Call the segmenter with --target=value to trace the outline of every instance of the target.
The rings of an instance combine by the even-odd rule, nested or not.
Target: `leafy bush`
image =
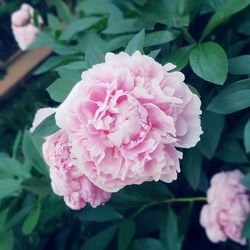
[[[162,64],[169,62],[177,65],[177,69],[182,71],[186,77],[185,81],[193,92],[201,97],[202,105],[202,127],[204,132],[198,145],[194,148],[184,151],[184,158],[181,163],[181,171],[177,180],[171,184],[156,182],[145,183],[138,186],[129,186],[112,195],[111,201],[107,204],[94,209],[87,207],[78,212],[70,211],[65,205],[62,199],[53,194],[50,185],[48,169],[42,157],[41,148],[44,137],[56,130],[54,120],[46,119],[32,135],[28,130],[17,136],[11,157],[2,152],[0,164],[0,207],[0,249],[83,249],[116,249],[120,250],[131,249],[165,249],[169,250],[188,249],[244,249],[240,245],[230,242],[214,245],[208,241],[203,230],[199,224],[200,209],[209,186],[209,181],[214,174],[220,171],[238,169],[247,174],[243,182],[249,189],[250,117],[249,113],[250,101],[250,79],[249,30],[250,0],[175,0],[132,0],[128,1],[90,0],[79,1],[72,10],[63,1],[46,1],[54,14],[47,14],[48,25],[38,34],[37,41],[31,45],[30,50],[44,45],[51,47],[54,52],[40,67],[35,70],[34,74],[46,74],[51,71],[55,71],[59,77],[46,89],[56,106],[63,101],[81,77],[81,73],[95,64],[103,62],[105,53],[111,51],[117,52],[125,50],[129,53],[139,50],[152,57]],[[245,237],[250,238],[249,228],[250,222],[248,218],[243,231]]]

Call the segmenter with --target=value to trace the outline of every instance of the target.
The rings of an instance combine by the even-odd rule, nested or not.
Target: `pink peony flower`
[[[245,221],[250,211],[249,194],[244,186],[240,182],[240,180],[243,176],[241,172],[237,170],[229,172],[224,172],[217,174],[212,178],[211,182],[211,186],[207,193],[208,200],[208,204],[203,207],[201,213],[200,221],[201,225],[205,228],[207,235],[210,240],[215,243],[229,239],[244,245],[246,244],[246,239],[241,236],[241,232]]]
[[[33,22],[34,10],[30,5],[26,4],[22,4],[21,8],[12,14],[11,18],[13,34],[21,50],[26,50],[28,46],[36,40],[36,35],[39,31],[41,27],[36,27]],[[39,15],[38,20],[39,26],[41,26],[43,22],[42,18]]]
[[[104,191],[94,185],[87,177],[83,175],[73,163],[71,157],[71,144],[65,131],[61,130],[46,138],[46,141],[43,145],[43,154],[46,162],[50,167],[50,174],[52,185],[53,190],[57,195],[64,196],[65,203],[72,209],[78,210],[85,207],[86,203],[90,203],[91,207],[96,207],[99,205],[104,203],[110,199],[111,194]]]
[[[80,173],[77,167],[72,163],[71,154],[71,144],[65,131],[61,130],[54,134],[45,138],[45,142],[43,145],[43,155],[46,162],[50,168],[50,176],[52,184],[52,188],[55,193],[60,196],[64,196],[65,203],[71,208],[75,210],[78,210],[82,208],[89,202],[92,207],[96,207],[99,205],[104,203],[110,199],[111,194],[104,191],[94,185],[87,177]],[[56,111],[56,108],[42,108],[37,111],[30,131],[33,132],[40,123],[47,117]]]
[[[202,132],[200,124],[201,104],[199,98],[191,92],[184,82],[184,75],[180,72],[169,72],[176,66],[169,64],[162,66],[150,57],[141,55],[138,51],[131,56],[123,52],[116,55],[112,53],[106,53],[105,62],[97,65],[82,74],[82,79],[73,89],[67,98],[58,108],[56,114],[57,125],[66,131],[72,144],[72,153],[75,157],[74,162],[82,173],[88,177],[94,184],[108,192],[115,192],[127,185],[134,184],[139,184],[145,181],[160,180],[171,182],[177,178],[177,174],[180,170],[179,161],[182,155],[175,147],[188,148],[196,145]]]

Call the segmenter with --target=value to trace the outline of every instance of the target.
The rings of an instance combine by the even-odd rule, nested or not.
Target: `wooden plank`
[[[18,82],[22,79],[33,69],[47,57],[52,53],[52,49],[44,47],[42,47],[30,51],[26,51],[20,54],[15,60],[10,63],[6,69],[7,71],[6,75],[5,75],[3,80],[0,80],[0,97],[2,96],[8,91],[12,88],[17,85]]]

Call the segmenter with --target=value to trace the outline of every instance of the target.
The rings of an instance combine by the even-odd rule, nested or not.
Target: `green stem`
[[[129,218],[135,218],[137,216],[146,209],[152,206],[162,204],[180,203],[184,203],[189,202],[187,203],[194,202],[206,202],[207,200],[207,198],[205,197],[184,197],[182,198],[170,198],[165,200],[159,201],[154,201],[150,203],[146,204],[139,208],[136,212],[132,214]]]
[[[186,40],[188,42],[192,45],[197,44],[196,40],[192,37],[187,28],[182,28],[183,33]]]

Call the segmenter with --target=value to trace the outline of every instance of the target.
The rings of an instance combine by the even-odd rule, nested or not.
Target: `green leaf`
[[[46,195],[52,192],[50,183],[47,181],[43,180],[33,177],[31,177],[22,182],[22,187],[26,190],[35,194],[42,195]]]
[[[31,212],[34,207],[35,206],[28,206],[24,207],[20,210],[16,211],[15,214],[12,215],[8,220],[6,224],[7,229],[8,228],[11,228],[16,225],[26,217],[24,216],[26,216]]]
[[[48,22],[49,26],[54,32],[62,29],[60,22],[57,17],[51,14],[49,14],[47,15],[48,19]]]
[[[245,222],[244,221],[244,226],[241,233],[242,237],[249,239],[250,237],[250,215],[248,215],[248,216]]]
[[[235,75],[239,75],[250,74],[250,55],[243,55],[233,58],[229,59],[229,73]]]
[[[165,24],[171,27],[179,27],[188,26],[190,20],[191,12],[196,8],[193,3],[195,2],[193,1],[189,1],[177,0],[173,1],[169,0],[158,0],[156,5],[154,0],[148,0],[142,9],[143,11],[143,15],[147,17],[149,19],[154,23],[160,23]]]
[[[132,243],[131,250],[163,250],[165,249],[160,241],[156,239],[152,238],[141,238],[136,240]]]
[[[15,139],[13,146],[12,153],[12,158],[15,159],[16,159],[19,151],[22,138],[22,133],[23,132],[19,131],[18,132]]]
[[[239,164],[248,163],[248,160],[242,147],[241,148],[241,144],[235,139],[228,136],[221,141],[215,155],[218,159],[220,159],[225,162]]]
[[[63,45],[56,43],[57,44],[53,44],[53,46],[52,46],[55,53],[57,53],[59,55],[63,56],[67,56],[79,54],[78,47],[74,46],[69,46]]]
[[[52,114],[44,119],[36,128],[33,133],[33,135],[43,137],[48,136],[53,134],[59,130],[59,128],[56,124],[55,119],[55,113]]]
[[[94,48],[92,46],[88,47],[88,48],[86,52],[85,60],[86,66],[87,68],[91,68],[93,65],[98,64],[104,62],[104,53],[100,50],[96,48]]]
[[[38,223],[40,217],[41,211],[41,205],[39,201],[38,203],[34,210],[28,215],[24,221],[24,222],[22,226],[22,233],[25,235],[30,235],[34,230]]]
[[[131,55],[136,51],[138,50],[142,52],[143,52],[143,49],[145,37],[145,31],[144,29],[141,31],[132,38],[132,39],[128,44],[125,49],[125,53],[126,52]]]
[[[123,218],[123,216],[110,206],[108,205],[104,205],[106,206],[100,206],[94,209],[90,207],[87,207],[82,210],[77,216],[77,217],[81,219],[81,221],[100,222],[110,221],[119,220]]]
[[[215,12],[215,11],[222,6],[225,1],[226,0],[207,0],[202,2],[201,11],[202,14],[206,14],[211,12]]]
[[[87,17],[83,19],[80,19],[76,20],[71,23],[70,24],[63,32],[60,37],[61,40],[69,40],[75,35],[80,32],[82,32],[86,30],[91,27],[97,23],[101,20],[100,17]]]
[[[136,225],[134,221],[130,219],[126,220],[121,224],[121,225],[119,229],[118,236],[118,250],[127,250],[129,246],[131,241],[133,238],[135,234],[136,229]]]
[[[148,202],[159,200],[159,201],[165,199],[173,197],[173,196],[165,184],[161,182],[144,182],[143,184],[139,185],[137,185],[127,186],[118,192],[117,193],[113,193],[112,196],[111,202],[116,204],[117,205],[121,204],[121,207],[124,207],[125,202],[127,207],[143,204],[143,203]]]
[[[154,59],[157,57],[161,50],[162,49],[156,49],[158,50],[154,50],[149,53],[148,56],[152,57]]]
[[[132,18],[128,19],[123,19],[117,20],[117,21],[110,24],[108,26],[103,32],[104,34],[115,35],[121,34],[123,33],[136,32],[140,30],[141,29],[141,25],[139,25],[139,22],[137,18]]]
[[[75,62],[71,62],[67,64],[60,66],[54,70],[57,70],[55,71],[62,70],[80,70],[84,71],[82,70],[86,68],[86,67],[83,61],[73,61]]]
[[[102,231],[95,235],[86,242],[85,243],[81,248],[81,250],[92,250],[96,249],[100,250],[104,250],[108,245],[112,239],[116,231],[117,231],[118,225],[115,224]]]
[[[56,6],[58,16],[64,21],[67,23],[71,22],[72,18],[72,15],[71,15],[69,7],[62,1],[57,0],[54,2],[55,8]]]
[[[21,181],[16,179],[7,178],[5,179],[0,179],[0,188],[1,186],[0,193],[0,200],[8,196],[13,194],[15,192],[21,190]]]
[[[64,78],[59,78],[54,82],[46,89],[50,96],[50,98],[57,102],[63,102],[70,92],[76,83],[70,79]]]
[[[189,45],[184,47],[183,47],[176,50],[170,53],[167,57],[163,59],[162,63],[163,65],[167,63],[172,63],[176,65],[177,66],[176,70],[180,70],[186,67],[188,63],[191,51],[192,51],[193,45]]]
[[[113,49],[107,49],[108,44],[109,46],[110,41],[105,41],[101,36],[100,38],[100,34],[95,32],[94,30],[89,30],[91,31],[85,32],[80,34],[77,40],[78,40],[78,46],[83,54],[86,54],[86,52],[89,47],[96,48],[97,48],[103,52],[113,51],[111,50]]]
[[[214,14],[210,19],[203,32],[201,37],[203,37],[200,39],[203,39],[214,29],[223,22],[225,21],[233,15],[247,7],[250,3],[250,0],[237,0],[239,1],[231,0],[226,0],[221,6]]]
[[[209,104],[207,108],[207,110],[217,113],[222,114],[230,114],[249,107],[250,105],[250,79],[245,79],[247,80],[242,80],[234,83],[226,87],[216,96],[215,96]]]
[[[226,80],[228,71],[228,64],[227,57],[224,51],[220,45],[216,43],[212,42],[205,42],[207,43],[200,44],[193,48],[190,55],[190,64],[192,69],[196,75],[209,82],[215,83],[216,84],[223,85]]]
[[[105,0],[94,0],[96,1],[90,0],[86,0],[84,1],[79,1],[79,3],[76,8],[76,11],[80,12],[81,11],[88,15],[93,15],[108,14],[116,12],[120,13],[121,17],[122,15],[122,13],[116,5],[109,1]]]
[[[133,35],[122,35],[118,36],[108,41],[106,47],[107,51],[113,51],[118,49],[122,47],[125,47],[128,43],[133,37]]]
[[[249,189],[250,189],[250,173],[249,173],[241,179],[241,183]]]
[[[8,208],[10,207],[6,208],[0,211],[0,233],[2,230],[3,232],[6,227],[5,225],[9,211],[10,208]]]
[[[192,148],[187,150],[186,150],[182,164],[183,164],[183,168],[184,174],[188,182],[193,189],[196,190],[198,189],[200,183],[202,164],[202,160],[200,151],[196,148]]]
[[[14,176],[18,177],[25,178],[29,176],[29,174],[26,169],[22,164],[15,160],[14,159],[2,156],[0,156],[0,172],[9,176]]]
[[[12,231],[0,231],[0,250],[13,250],[14,246],[14,236]]]
[[[185,236],[187,232],[190,225],[190,218],[193,206],[193,203],[190,203],[184,206],[183,206],[178,215],[178,229],[180,240],[180,242],[183,242],[185,238]]]
[[[40,32],[36,34],[36,38],[35,42],[34,42],[28,46],[28,48],[29,50],[44,46],[48,46],[46,47],[53,45],[55,41],[54,40],[54,39],[51,34],[45,33],[47,32],[40,31]]]
[[[167,213],[167,219],[165,227],[165,245],[165,250],[180,250],[181,248],[182,242],[180,241],[178,229],[178,222],[176,214],[170,206],[168,206]]]
[[[224,116],[208,111],[205,111],[202,116],[201,119],[201,125],[203,130],[203,134],[201,136],[201,140],[199,144],[200,149],[203,154],[208,158],[211,159],[213,156],[216,150],[219,143],[224,126],[225,121]]]
[[[246,124],[244,128],[244,143],[245,149],[247,153],[250,153],[250,119],[249,119]]]
[[[66,61],[66,58],[63,56],[54,56],[49,58],[36,69],[33,73],[36,75],[44,73],[52,69],[61,64],[65,61]]]
[[[145,38],[145,47],[158,45],[170,42],[171,41],[178,37],[180,33],[176,31],[171,31],[165,30],[167,31],[159,31],[148,33]]]
[[[79,82],[81,80],[81,76],[82,72],[86,69],[86,66],[84,62],[82,61],[75,61],[59,67],[55,69],[58,74],[61,78],[70,80],[69,82],[73,83],[71,84]],[[61,90],[64,92],[64,89]],[[70,88],[69,92],[71,90]],[[67,94],[68,95],[69,91]],[[63,101],[65,98],[62,100]]]
[[[41,150],[43,140],[41,137],[33,136],[30,132],[26,131],[25,130],[23,138],[23,142],[22,147],[24,155],[27,161],[29,161],[35,168],[35,169],[43,175],[47,176],[49,175],[49,171],[43,160]]]
[[[136,218],[136,234],[140,235],[144,235],[150,233],[152,233],[159,230],[162,226],[162,221],[165,216],[165,210],[163,210],[159,208],[154,208],[150,210],[145,210],[143,213],[139,214]]]
[[[72,84],[74,85],[81,80],[81,75],[84,70],[74,70],[66,69],[64,70],[59,68],[57,69],[56,70],[61,79],[68,79],[71,83]],[[67,92],[69,93],[73,87]],[[65,99],[64,97],[64,99],[59,102],[61,102]]]
[[[191,85],[190,84],[186,84],[191,91],[192,93],[196,95],[200,98],[200,95],[197,89]]]

